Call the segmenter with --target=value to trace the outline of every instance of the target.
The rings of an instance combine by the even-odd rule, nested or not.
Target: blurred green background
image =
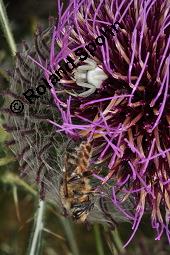
[[[56,209],[46,202],[44,212],[44,230],[42,233],[39,254],[48,255],[95,255],[125,254],[128,255],[149,255],[153,254],[166,255],[170,254],[170,248],[165,237],[161,241],[156,242],[151,231],[149,219],[146,218],[133,240],[126,250],[122,248],[122,243],[125,243],[130,234],[131,228],[130,224],[120,224],[118,231],[113,232],[101,226],[96,225],[88,230],[86,226],[82,225],[76,225],[58,215]],[[0,118],[0,255],[21,255],[30,254],[30,244],[34,227],[34,221],[37,212],[38,200],[34,190],[27,184],[19,178],[18,165],[10,151],[5,147],[4,142],[9,139],[9,134],[2,128],[3,116],[1,113]],[[31,42],[37,23],[47,27],[49,17],[52,16],[56,17],[56,0],[18,0],[4,1],[7,12],[11,29],[18,49],[22,40]],[[12,68],[14,63],[9,46],[2,30],[0,30],[0,92],[9,86],[7,70]],[[3,107],[3,98],[0,96],[0,107]]]

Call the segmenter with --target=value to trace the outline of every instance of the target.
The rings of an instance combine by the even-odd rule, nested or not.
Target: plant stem
[[[79,252],[78,247],[76,241],[74,237],[74,233],[73,232],[72,227],[69,220],[65,218],[61,217],[60,217],[62,225],[63,225],[65,232],[66,235],[70,245],[71,250],[73,255],[79,255]]]
[[[103,243],[101,237],[99,226],[100,225],[95,224],[94,227],[94,231],[96,243],[97,254],[100,255],[104,255]]]
[[[35,224],[33,232],[33,236],[31,242],[29,246],[28,253],[28,255],[38,255],[41,247],[41,236],[43,228],[43,217],[45,205],[45,202],[41,200],[39,200],[39,205],[37,211],[37,215],[35,219]]]
[[[124,250],[123,245],[117,229],[116,228],[113,232],[112,230],[112,236],[115,244],[117,248],[119,253],[116,254],[124,254],[125,252],[125,248]]]
[[[4,32],[4,34],[8,43],[10,49],[13,56],[15,56],[17,50],[13,35],[11,31],[7,15],[6,10],[4,5],[3,0],[0,0],[0,23]]]
[[[19,209],[19,205],[17,191],[17,187],[15,184],[13,187],[13,194],[14,202],[16,210],[16,215],[19,222],[21,222],[20,212]]]

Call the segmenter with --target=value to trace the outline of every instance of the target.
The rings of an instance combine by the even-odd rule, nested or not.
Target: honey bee
[[[60,195],[62,204],[65,210],[76,222],[81,223],[85,222],[90,211],[94,207],[94,202],[92,201],[94,196],[94,192],[90,184],[90,180],[91,172],[89,168],[90,160],[92,156],[92,146],[90,142],[83,141],[71,151],[67,151],[64,158],[64,162],[63,175],[60,186]]]

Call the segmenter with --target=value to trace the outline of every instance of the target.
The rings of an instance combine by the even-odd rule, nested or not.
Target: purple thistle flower
[[[145,212],[150,212],[152,228],[157,232],[156,240],[160,239],[165,231],[170,243],[170,231],[169,227],[170,211],[170,128],[170,85],[170,39],[169,35],[170,29],[170,6],[167,0],[147,0],[129,1],[125,0],[99,1],[69,1],[67,8],[63,10],[62,2],[58,1],[58,9],[59,17],[53,32],[49,65],[44,65],[44,75],[52,87],[51,92],[57,109],[60,113],[61,119],[60,123],[52,119],[48,120],[56,128],[56,132],[64,133],[69,137],[93,140],[94,148],[98,148],[98,157],[94,163],[102,163],[106,171],[106,166],[108,171],[94,176],[100,180],[103,186],[114,181],[112,189],[112,199],[113,205],[123,212],[127,218],[133,221],[133,233],[126,245],[130,242],[138,227]],[[56,88],[49,76],[60,68],[69,55],[77,65],[76,51],[84,46],[84,53],[88,54],[88,59],[97,65],[91,69],[96,73],[98,69],[106,77],[93,93],[87,95],[87,89],[84,84],[96,82],[95,77],[91,79],[89,71],[85,68],[86,77],[83,84],[82,80],[83,66],[87,63],[79,60],[77,67],[70,72],[62,72],[62,76]],[[133,215],[129,214],[124,205],[127,199],[131,199],[134,209]],[[119,22],[120,26],[117,33],[105,33],[114,22]],[[105,40],[104,45],[92,45],[101,34],[104,30]],[[79,86],[74,71],[78,72],[78,81],[81,80]],[[78,95],[84,93],[88,96],[82,97]],[[118,195],[121,191],[122,200]],[[90,42],[93,49],[88,46]],[[56,53],[57,47],[61,48]]]

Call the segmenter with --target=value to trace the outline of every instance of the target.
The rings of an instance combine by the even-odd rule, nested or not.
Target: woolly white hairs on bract
[[[60,134],[56,133],[54,128],[47,122],[47,119],[58,121],[59,116],[55,109],[55,107],[51,98],[50,92],[48,88],[46,89],[46,93],[35,100],[33,104],[30,104],[26,99],[23,94],[25,92],[29,89],[36,91],[36,87],[42,83],[43,71],[28,57],[30,56],[37,60],[42,62],[48,60],[49,56],[49,49],[51,37],[51,32],[54,26],[51,26],[43,32],[38,28],[35,37],[35,41],[33,46],[29,48],[25,44],[22,51],[16,55],[16,61],[14,70],[10,82],[11,86],[10,91],[5,91],[5,102],[4,107],[2,110],[5,116],[6,123],[4,126],[8,132],[12,133],[12,139],[7,143],[16,156],[19,162],[21,175],[29,182],[33,184],[38,183],[42,197],[44,196],[45,186],[45,180],[47,175],[51,176],[53,167],[55,167],[55,172],[58,167],[52,158],[52,154],[54,150],[54,145],[60,147],[63,142],[63,138]],[[9,106],[15,99],[23,101],[24,109],[22,113],[14,113],[10,110]],[[57,156],[55,153],[55,159]]]

